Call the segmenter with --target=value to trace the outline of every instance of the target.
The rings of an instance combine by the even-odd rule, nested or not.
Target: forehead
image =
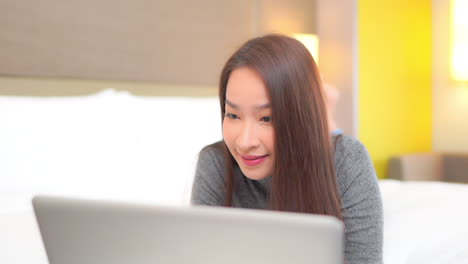
[[[255,105],[264,104],[269,103],[269,98],[268,91],[266,87],[262,78],[256,71],[246,67],[242,67],[237,69],[232,72],[228,81],[226,93],[226,97],[229,101],[239,105],[249,107]]]

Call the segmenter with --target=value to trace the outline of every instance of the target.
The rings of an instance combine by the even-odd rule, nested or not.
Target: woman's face
[[[271,176],[273,172],[275,155],[274,150],[274,129],[272,124],[271,111],[271,106],[266,87],[261,77],[257,72],[246,67],[236,69],[232,72],[228,81],[226,94],[225,115],[223,122],[223,134],[224,140],[233,156],[239,165],[244,175],[253,180],[259,180]]]

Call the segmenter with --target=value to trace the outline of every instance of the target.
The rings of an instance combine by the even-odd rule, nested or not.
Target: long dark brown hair
[[[270,210],[301,212],[329,215],[342,219],[340,198],[335,174],[333,141],[329,133],[324,95],[320,78],[317,67],[311,55],[302,43],[292,38],[283,35],[273,34],[252,39],[248,41],[237,50],[227,61],[222,71],[219,86],[219,96],[222,116],[224,120],[226,92],[228,81],[232,72],[236,69],[243,67],[247,67],[259,73],[267,88],[272,109],[272,117],[275,134],[275,152],[276,156],[269,197]],[[232,206],[232,197],[235,190],[233,174],[233,167],[237,165],[224,142],[227,180],[225,206]]]

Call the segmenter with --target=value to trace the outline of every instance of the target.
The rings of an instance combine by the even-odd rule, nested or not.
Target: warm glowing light
[[[303,45],[304,44],[312,55],[316,63],[318,64],[319,60],[318,54],[319,42],[318,36],[317,36],[313,34],[293,34],[293,37],[300,41]]]
[[[468,81],[468,0],[452,0],[451,11],[452,34],[451,39],[452,52],[451,57],[452,60],[451,65],[452,66],[451,73],[454,80],[459,81]]]

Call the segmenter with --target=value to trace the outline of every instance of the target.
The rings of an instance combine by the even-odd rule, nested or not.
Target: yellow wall
[[[367,147],[374,161],[378,176],[382,179],[386,177],[388,160],[391,156],[404,153],[430,151],[432,139],[432,121],[431,110],[432,106],[431,77],[431,0],[360,0],[358,6],[359,98],[359,137]]]

